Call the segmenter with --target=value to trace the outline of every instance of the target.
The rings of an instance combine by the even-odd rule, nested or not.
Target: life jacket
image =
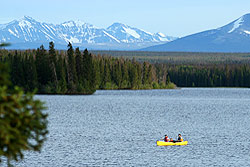
[[[164,140],[165,142],[169,142],[169,138],[167,137],[165,137]]]
[[[173,139],[170,139],[171,142],[173,142]]]
[[[182,142],[183,142],[183,138],[182,137],[178,137],[178,140]]]

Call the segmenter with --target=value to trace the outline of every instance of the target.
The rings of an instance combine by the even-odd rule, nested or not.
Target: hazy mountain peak
[[[35,21],[32,17],[28,16],[27,17],[26,15],[22,17],[21,20],[26,20]]]
[[[78,20],[74,22],[76,23],[75,24],[78,26],[82,26],[86,24],[89,24],[84,22],[85,21]]]
[[[37,21],[31,17],[27,16],[23,16],[21,19],[17,20],[16,21],[20,23],[21,21],[23,24],[27,24],[27,26],[30,22],[30,24],[35,23],[37,23]]]
[[[72,20],[64,22],[60,25],[67,27],[71,27],[75,26],[75,22]]]
[[[242,16],[244,20],[245,21],[250,22],[250,13],[247,14],[243,15],[245,16]]]
[[[154,46],[142,49],[148,51],[177,51],[200,52],[250,52],[250,14],[246,14],[230,23],[217,29],[214,29],[201,32],[183,37],[165,44],[159,45]]]
[[[114,23],[110,26],[108,27],[127,27],[127,25],[122,23],[116,22]]]
[[[99,28],[91,24],[84,22],[80,20],[75,21],[71,20],[69,21],[64,22],[60,24],[59,23],[59,27],[61,25],[65,27],[71,28],[75,27],[82,28],[82,27],[87,28]]]
[[[126,28],[130,27],[122,23],[116,22],[114,23],[110,26],[107,28],[107,30],[112,31],[124,31],[124,28]]]
[[[228,33],[231,33],[240,27],[244,22],[244,17],[240,17],[240,18],[233,22],[233,26],[231,30],[228,31]]]
[[[246,14],[230,23],[224,26],[217,29],[218,30],[224,30],[228,33],[235,33],[244,32],[244,30],[250,30],[250,14]]]

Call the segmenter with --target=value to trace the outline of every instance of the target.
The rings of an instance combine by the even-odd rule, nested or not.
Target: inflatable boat
[[[158,140],[157,142],[156,142],[158,146],[168,146],[181,145],[187,145],[188,143],[188,141],[178,142],[167,142]]]

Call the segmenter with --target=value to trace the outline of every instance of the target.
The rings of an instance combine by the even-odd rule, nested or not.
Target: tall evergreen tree
[[[94,64],[92,59],[92,55],[88,53],[88,50],[86,49],[84,50],[83,59],[83,86],[85,90],[85,93],[89,94],[93,94],[91,93],[95,92],[96,88],[95,81],[95,71]]]
[[[26,91],[34,91],[35,88],[38,88],[37,73],[35,64],[34,59],[32,55],[28,55],[28,54],[26,51],[23,63],[24,74],[25,82],[26,83],[24,87]]]
[[[37,49],[36,54],[35,62],[37,71],[37,79],[39,84],[38,85],[38,92],[41,93],[49,93],[45,91],[45,89],[46,85],[52,80],[51,78],[52,74],[49,65],[49,59],[46,51],[43,45],[41,45],[40,48]]]
[[[67,89],[66,74],[66,70],[65,72],[66,68],[65,59],[64,60],[63,55],[58,55],[58,60],[56,64],[56,70],[57,76],[59,80],[58,83],[59,81],[59,85],[56,86],[56,92],[59,93],[66,93]]]
[[[68,61],[68,65],[67,69],[68,73],[68,93],[72,93],[76,92],[77,75],[76,70],[76,63],[74,53],[74,51],[71,43],[69,41],[67,53]]]
[[[55,43],[51,42],[49,44],[49,65],[52,76],[51,75],[51,80],[52,86],[53,84],[55,88],[58,84],[58,80],[56,71],[56,67],[55,65],[57,60],[56,56],[55,47],[54,49],[54,44]]]
[[[83,57],[79,49],[79,48],[78,46],[75,50],[76,60],[76,71],[78,79],[78,82],[82,83],[83,81],[83,76],[82,76],[84,71],[83,70]]]
[[[111,59],[106,59],[104,62],[105,66],[104,64],[104,75],[103,80],[101,86],[102,88],[106,88],[106,85],[109,83],[111,83],[111,77],[110,70],[111,72],[110,67],[110,62],[109,64],[110,60]]]
[[[14,85],[21,86],[19,87],[24,87],[25,85],[24,71],[23,66],[23,62],[22,58],[23,60],[21,53],[17,51],[15,51],[15,54],[12,60],[11,67],[11,80],[13,84]]]

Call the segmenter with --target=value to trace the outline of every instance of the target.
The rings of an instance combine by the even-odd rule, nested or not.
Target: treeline
[[[24,88],[25,91],[33,91],[35,88],[39,94],[93,94],[98,89],[143,89],[174,88],[175,86],[167,76],[166,68],[159,69],[153,65],[146,62],[142,63],[129,59],[110,57],[90,54],[86,48],[83,52],[78,49],[80,48],[73,49],[71,43],[68,44],[68,51],[61,51],[55,50],[53,42],[50,42],[48,51],[42,46],[36,50],[27,50],[23,51],[17,50],[9,51],[11,50],[0,50],[0,60],[10,65],[10,76],[13,84]]]
[[[170,78],[177,86],[182,87],[250,87],[250,64],[215,64],[213,65],[194,65],[190,66],[186,65],[166,65],[167,70]]]
[[[133,57],[140,62],[146,61],[153,64],[158,74],[162,74],[160,73],[167,70],[167,80],[170,80],[174,83],[179,87],[250,87],[250,53],[212,53],[180,52],[153,52],[131,51],[90,51],[93,53],[97,54],[102,54],[111,55],[115,57],[124,57],[129,58]],[[159,78],[161,76],[156,76]]]
[[[0,50],[0,61],[9,63],[11,80],[13,84],[22,87],[27,91],[33,91],[35,88],[39,94],[92,94],[98,89],[150,89],[175,88],[174,82],[178,87],[250,87],[250,63],[247,61],[235,62],[230,59],[226,62],[206,63],[206,61],[201,61],[204,63],[190,63],[193,65],[187,65],[180,62],[176,64],[170,63],[164,63],[160,62],[152,64],[129,57],[125,58],[122,57],[122,51],[120,56],[116,57],[106,55],[106,56],[100,54],[96,55],[89,53],[88,50],[80,51],[79,48],[73,49],[72,45],[69,43],[67,51],[54,50],[54,43],[50,42],[48,51],[42,46],[36,50]]]
[[[134,51],[100,51],[95,50],[97,51],[92,51],[90,52],[94,54],[109,55],[115,57],[120,57],[129,58],[134,57],[137,61],[141,62],[158,63],[172,65],[201,65],[222,64],[242,64],[249,63],[250,65],[250,53],[217,53],[209,52],[211,53],[201,52],[156,52]]]

